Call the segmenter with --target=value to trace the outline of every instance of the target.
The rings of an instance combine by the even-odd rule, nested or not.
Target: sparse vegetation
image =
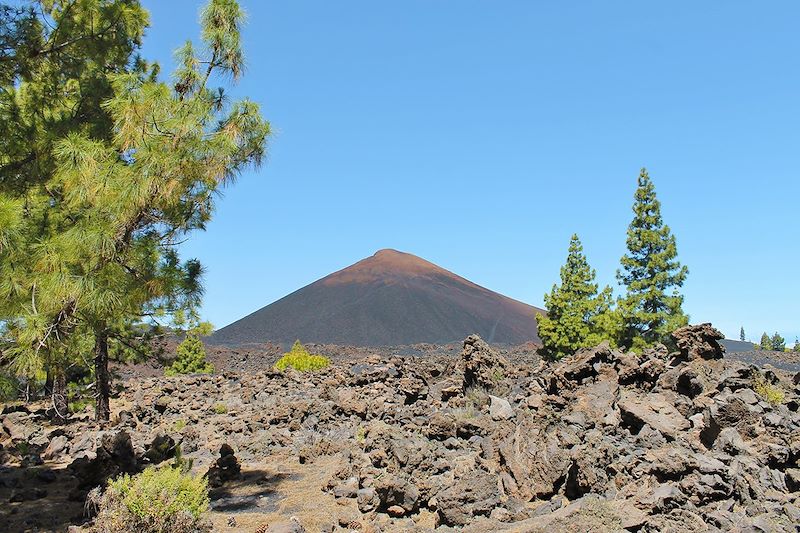
[[[111,482],[99,502],[99,512],[93,530],[98,533],[140,532],[149,533],[183,533],[211,531],[211,526],[205,517],[209,507],[207,482],[205,478],[188,475],[175,468],[150,468],[135,476],[124,475]]]
[[[487,391],[479,387],[468,387],[464,392],[464,406],[455,411],[456,417],[461,420],[471,419],[478,415],[481,411],[483,406],[489,402],[488,393]]]
[[[358,443],[362,444],[365,442],[366,438],[366,431],[364,427],[363,426],[359,426],[356,431],[355,434],[355,438]]]
[[[90,398],[79,398],[69,403],[69,411],[72,413],[78,413],[84,411],[88,407],[94,404],[93,400]]]
[[[785,402],[785,393],[780,387],[772,384],[766,378],[759,374],[754,379],[753,387],[756,393],[772,405],[779,405]]]
[[[204,344],[197,334],[189,334],[180,344],[177,349],[177,357],[170,366],[165,369],[165,375],[170,376],[198,373],[206,374],[214,372],[213,365],[206,360],[206,354]]]
[[[302,372],[319,370],[329,366],[330,360],[326,357],[319,355],[310,354],[304,346],[297,340],[290,351],[284,354],[275,364],[275,369],[282,371],[291,368]]]
[[[214,413],[219,414],[226,414],[228,411],[227,406],[223,403],[218,403],[214,405],[213,409]]]
[[[176,420],[173,426],[174,431],[179,432],[187,426],[187,424],[186,420],[182,419],[177,419],[179,420]]]

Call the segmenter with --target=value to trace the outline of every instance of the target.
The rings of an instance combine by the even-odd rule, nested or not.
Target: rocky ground
[[[679,353],[656,348],[638,356],[601,346],[581,351],[557,363],[545,363],[524,350],[496,352],[476,337],[469,337],[456,355],[381,354],[354,353],[336,358],[330,368],[313,374],[279,373],[257,364],[208,376],[127,378],[123,392],[113,401],[114,423],[100,428],[84,413],[62,428],[48,425],[42,409],[7,405],[1,417],[0,522],[10,531],[54,531],[85,522],[92,509],[84,506],[88,491],[109,476],[172,460],[177,449],[195,472],[209,474],[214,522],[216,531],[632,531],[797,531],[800,520],[800,375],[723,358],[716,331],[706,325],[676,331]]]

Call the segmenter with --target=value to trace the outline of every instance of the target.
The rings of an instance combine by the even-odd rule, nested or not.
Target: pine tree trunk
[[[110,419],[110,376],[108,368],[108,336],[106,330],[101,330],[95,333],[95,380],[96,396],[95,417],[98,422],[108,422]]]
[[[53,383],[54,379],[53,377],[53,373],[49,367],[46,373],[46,379],[44,387],[44,398],[51,397],[53,392]]]
[[[54,411],[53,416],[53,422],[61,424],[65,423],[69,415],[69,408],[67,398],[67,385],[65,372],[61,369],[54,370],[51,398],[52,398],[52,406]]]

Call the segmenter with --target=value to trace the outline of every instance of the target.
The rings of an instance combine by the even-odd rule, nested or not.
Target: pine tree
[[[677,260],[676,240],[669,227],[663,223],[660,203],[657,198],[655,189],[646,169],[642,169],[638,178],[638,186],[633,207],[634,216],[627,233],[627,252],[621,259],[622,268],[617,272],[617,277],[627,292],[618,302],[623,319],[622,346],[640,348],[660,342],[669,343],[669,333],[689,322],[682,309],[683,297],[678,291],[685,281],[689,270]]]
[[[213,366],[206,359],[206,354],[205,347],[202,341],[196,333],[189,333],[186,337],[179,345],[176,350],[177,356],[171,365],[165,369],[165,375],[170,376],[181,374],[201,373],[206,374],[213,372]]]
[[[768,351],[773,349],[772,344],[772,340],[769,335],[765,332],[764,332],[761,337],[759,346],[761,350],[766,350]]]
[[[547,315],[537,315],[538,332],[543,344],[543,351],[548,357],[556,359],[572,353],[579,348],[595,344],[605,339],[615,342],[618,323],[611,308],[612,299],[611,290],[608,286],[598,294],[598,286],[595,280],[595,271],[590,267],[584,254],[582,245],[577,235],[573,235],[570,241],[567,259],[560,272],[561,285],[554,285],[550,293],[544,296]]]
[[[743,325],[740,329],[740,341],[744,341],[746,340],[745,331],[743,327]]]
[[[83,361],[79,351],[87,343],[70,337],[75,333],[86,334],[88,330],[67,318],[78,308],[69,287],[77,282],[74,271],[64,258],[72,253],[80,237],[68,234],[76,216],[64,207],[65,191],[55,176],[58,169],[57,144],[70,134],[80,133],[102,142],[113,139],[113,119],[101,104],[113,95],[111,74],[147,69],[135,56],[147,23],[147,13],[134,1],[85,0],[81,2],[42,1],[19,7],[0,6],[0,153],[0,320],[7,324],[4,355],[12,358],[13,368],[30,381],[46,374],[56,420],[63,420],[67,413],[65,366]]]
[[[80,87],[82,78],[61,80],[57,65],[46,65],[46,76],[20,76],[3,88],[17,106],[8,113],[11,118],[22,117],[10,128],[13,138],[43,138],[31,156],[25,154],[24,143],[15,143],[9,159],[0,160],[0,223],[0,260],[0,303],[0,319],[9,322],[13,344],[8,351],[21,369],[54,368],[59,373],[77,355],[67,347],[70,338],[90,339],[94,347],[94,367],[97,389],[96,417],[108,420],[109,356],[129,352],[147,355],[142,323],[175,321],[177,316],[187,316],[194,323],[201,293],[202,266],[196,260],[180,261],[174,246],[191,231],[204,229],[212,214],[214,194],[248,166],[260,164],[270,130],[255,104],[247,100],[229,103],[222,89],[208,86],[213,79],[236,80],[242,71],[240,32],[243,14],[234,0],[211,0],[201,15],[203,48],[197,51],[190,42],[179,51],[180,63],[172,85],[157,80],[158,68],[135,56],[148,17],[135,0],[87,0],[65,8],[57,1],[50,15],[56,24],[52,43],[43,46],[56,58],[76,42],[81,47],[69,53],[90,65],[88,74],[69,63],[79,74],[91,77],[88,87],[102,87],[85,105],[81,91],[74,91],[77,102],[69,102],[69,87]],[[39,95],[56,94],[46,113],[72,117],[64,125],[38,119]],[[121,26],[105,40],[95,38],[98,21],[92,10],[107,14],[109,25],[118,21]],[[79,34],[72,40],[62,41],[70,30]],[[63,83],[61,91],[52,91],[52,83]],[[92,110],[79,112],[86,105]]]
[[[772,336],[770,340],[771,348],[774,351],[785,351],[785,345],[786,343],[784,337],[780,336],[778,332],[775,332],[773,336]]]
[[[796,338],[795,341],[795,343],[793,349],[794,352],[800,352],[800,339]]]

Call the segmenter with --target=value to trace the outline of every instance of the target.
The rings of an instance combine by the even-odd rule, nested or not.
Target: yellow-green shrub
[[[298,339],[294,344],[291,350],[283,355],[274,365],[275,369],[282,371],[290,367],[300,371],[315,371],[326,367],[330,364],[330,360],[326,357],[319,355],[310,354]]]
[[[781,388],[768,382],[765,378],[758,374],[754,379],[754,391],[769,403],[775,405],[779,405],[783,403],[785,399],[785,393]]]
[[[124,475],[110,482],[100,501],[100,511],[95,522],[94,531],[100,533],[121,532],[165,533],[209,532],[211,528],[206,516],[209,506],[207,482],[205,478],[188,475],[175,468],[150,468],[135,476]]]

